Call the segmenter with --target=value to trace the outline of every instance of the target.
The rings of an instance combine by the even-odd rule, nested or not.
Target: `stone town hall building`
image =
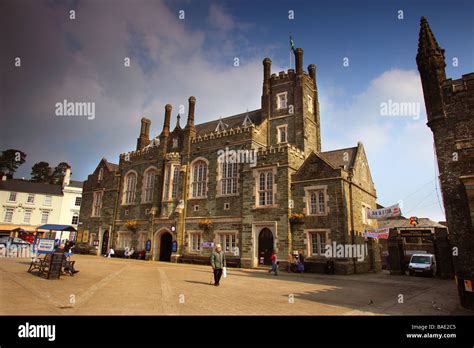
[[[195,124],[196,97],[190,97],[187,121],[184,129],[180,125],[179,115],[174,129],[170,130],[172,106],[166,104],[164,124],[161,134],[153,139],[149,138],[150,120],[143,117],[135,151],[120,155],[119,164],[111,164],[104,158],[84,184],[79,233],[85,241],[97,241],[102,252],[112,245],[118,253],[126,247],[133,247],[137,251],[144,250],[149,239],[151,248],[148,257],[161,261],[207,263],[213,243],[221,243],[228,254],[228,263],[243,267],[256,267],[261,263],[268,264],[272,249],[276,250],[282,266],[287,262],[289,253],[296,250],[305,252],[307,271],[322,272],[327,260],[324,254],[326,244],[356,244],[367,245],[368,255],[362,262],[352,258],[336,258],[334,265],[336,273],[346,274],[366,272],[380,268],[378,245],[372,240],[366,241],[361,234],[366,227],[376,227],[375,222],[366,220],[365,209],[376,208],[376,192],[362,142],[355,147],[321,152],[320,117],[315,64],[308,65],[308,74],[303,69],[303,50],[299,47],[295,52],[296,70],[271,74],[271,59],[263,59],[263,86],[260,109],[201,124]],[[238,151],[236,158],[221,162],[219,155],[225,149]],[[304,214],[303,218],[293,222],[290,214]]]

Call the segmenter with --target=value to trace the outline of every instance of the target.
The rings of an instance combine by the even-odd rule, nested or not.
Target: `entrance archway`
[[[172,247],[172,235],[167,232],[163,232],[160,238],[159,257],[159,261],[171,261]]]
[[[104,255],[107,253],[109,237],[109,231],[105,231],[103,235],[103,237],[101,249],[101,254]]]
[[[263,257],[263,265],[271,265],[271,258],[272,252],[274,248],[274,244],[273,233],[267,228],[261,229],[258,239],[258,263],[261,264],[261,260]]]

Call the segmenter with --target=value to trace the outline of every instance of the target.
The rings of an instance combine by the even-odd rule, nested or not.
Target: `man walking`
[[[214,284],[215,286],[219,286],[220,279],[222,275],[223,269],[225,266],[226,268],[226,262],[225,253],[223,252],[220,244],[217,244],[215,250],[212,252],[210,260],[214,275]]]

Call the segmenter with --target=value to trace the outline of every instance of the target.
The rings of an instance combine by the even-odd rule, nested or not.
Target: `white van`
[[[431,254],[413,254],[411,257],[408,268],[409,270],[409,275],[420,274],[427,274],[431,276],[435,276],[437,272],[437,267],[435,257],[435,255]]]

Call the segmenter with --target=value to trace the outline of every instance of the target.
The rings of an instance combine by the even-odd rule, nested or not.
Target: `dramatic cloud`
[[[378,190],[378,201],[383,205],[390,205],[402,200],[405,213],[441,220],[445,219],[438,203],[435,188],[435,169],[432,133],[426,125],[426,115],[420,79],[417,72],[396,69],[385,72],[371,81],[363,92],[355,96],[345,98],[343,88],[329,87],[325,89],[321,88],[321,114],[323,138],[323,150],[354,146],[360,141],[364,144],[371,168],[372,176]],[[381,104],[389,101],[419,107],[419,115],[381,115]],[[421,190],[412,195],[422,186]]]

